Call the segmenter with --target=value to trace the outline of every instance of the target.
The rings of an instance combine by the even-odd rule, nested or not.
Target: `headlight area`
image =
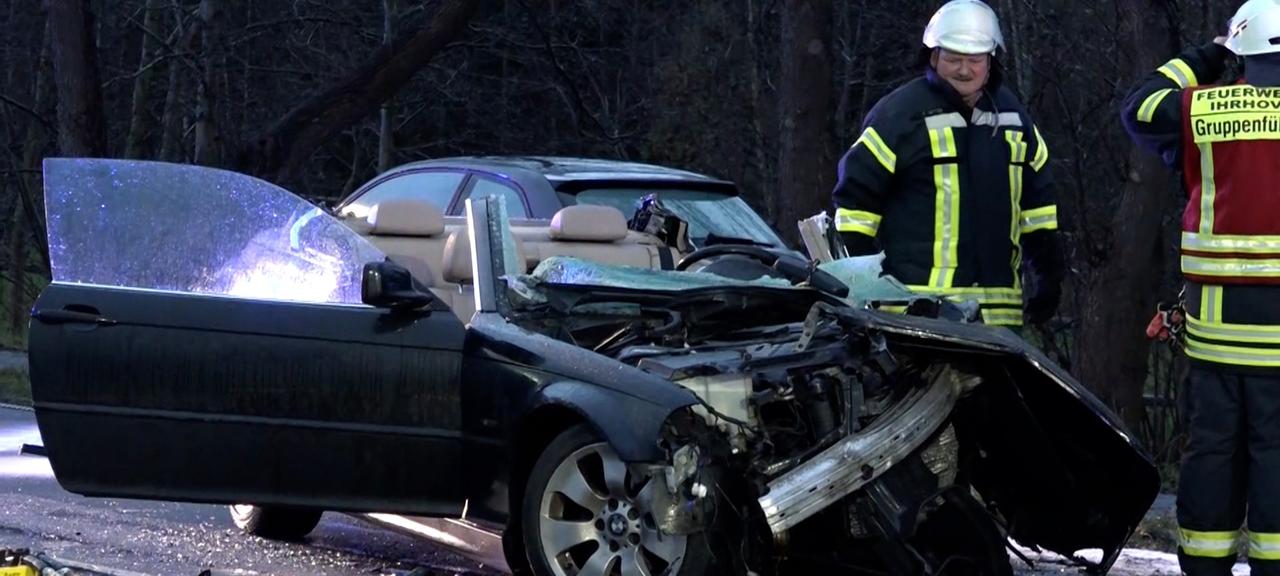
[[[845,335],[802,348],[758,346],[750,361],[734,366],[737,370],[674,380],[695,392],[703,403],[674,412],[666,421],[660,443],[668,459],[651,472],[664,482],[654,509],[661,530],[671,534],[713,533],[728,549],[750,550],[751,558],[740,558],[748,569],[792,556],[833,553],[855,542],[890,542],[902,550],[924,517],[945,505],[960,468],[960,442],[951,419],[960,399],[977,389],[983,380],[958,365],[894,356],[878,335]],[[876,545],[851,547],[874,556],[864,566],[887,566]],[[968,490],[957,496],[968,503]]]

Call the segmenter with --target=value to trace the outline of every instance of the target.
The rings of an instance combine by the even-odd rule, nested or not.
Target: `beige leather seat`
[[[407,200],[390,200],[373,206],[367,218],[369,240],[393,261],[408,269],[415,279],[427,287],[435,287],[441,279],[440,272],[445,230],[444,218],[440,210],[430,203]]]
[[[523,234],[526,256],[538,263],[554,256],[570,256],[601,263],[653,269],[670,268],[679,256],[673,251],[660,245],[650,236],[629,230],[624,215],[614,207],[582,204],[563,208],[554,215],[545,238],[541,238],[536,232]]]
[[[449,234],[443,250],[443,278],[448,294],[446,301],[458,317],[465,322],[469,321],[476,311],[474,292],[474,273],[471,254],[469,234],[464,227]],[[524,250],[524,242],[514,236],[517,261],[521,263],[519,269],[521,273],[527,272],[527,260]]]

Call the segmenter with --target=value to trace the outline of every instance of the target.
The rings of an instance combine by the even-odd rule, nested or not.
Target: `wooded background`
[[[558,154],[638,160],[691,169],[738,182],[746,199],[777,229],[793,237],[796,220],[828,208],[838,159],[857,137],[864,112],[895,86],[922,73],[921,32],[941,0],[56,0],[5,0],[0,12],[0,345],[22,346],[28,309],[48,277],[39,167],[45,156],[100,156],[162,160],[224,167],[263,177],[309,197],[338,197],[388,167],[417,159],[465,154]],[[1118,105],[1134,82],[1189,44],[1201,44],[1222,33],[1239,2],[1216,0],[991,0],[1002,20],[1009,50],[1001,59],[1007,78],[1040,126],[1051,151],[1069,266],[1067,296],[1045,344],[1136,429],[1162,460],[1174,458],[1178,442],[1175,363],[1144,339],[1143,329],[1158,299],[1176,295],[1176,225],[1183,192],[1155,157],[1133,147],[1118,122]]]

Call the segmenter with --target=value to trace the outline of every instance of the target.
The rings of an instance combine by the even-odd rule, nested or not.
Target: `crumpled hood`
[[[1037,546],[1068,556],[1080,550],[1095,548],[1104,550],[1102,568],[1111,566],[1159,492],[1160,477],[1149,457],[1112,411],[1067,373],[1040,352],[1007,330],[917,317],[847,311],[884,332],[889,340],[904,346],[919,345],[994,355],[1008,378],[987,413],[980,413],[984,455],[973,485],[1003,517],[1010,535],[1024,545]]]

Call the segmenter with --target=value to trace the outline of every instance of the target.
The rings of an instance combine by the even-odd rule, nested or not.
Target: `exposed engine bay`
[[[1098,498],[1106,492],[1105,472],[1082,476],[1078,470],[1101,466],[1141,468],[1141,462],[1125,462],[1119,445],[1112,454],[1072,445],[1073,438],[1100,437],[1104,432],[1050,421],[1078,417],[1071,409],[1045,415],[1053,395],[1071,396],[1047,369],[1019,358],[1021,340],[992,330],[938,320],[898,317],[857,310],[823,292],[768,285],[703,287],[675,292],[604,286],[588,280],[590,263],[556,262],[543,272],[536,296],[511,318],[521,326],[626,363],[690,389],[702,404],[671,419],[663,440],[671,461],[659,469],[669,500],[658,520],[663,532],[677,534],[714,531],[739,551],[740,572],[768,573],[787,562],[815,571],[842,566],[894,574],[1010,574],[1006,538],[1068,554],[1083,548],[1104,548],[1104,565],[1109,565],[1138,521],[1129,515],[1099,509],[1107,503],[1131,507],[1143,497]],[[976,341],[931,333],[911,324],[923,322],[980,335]],[[1059,388],[1030,393],[1019,382],[1032,379]],[[571,276],[576,283],[554,282]]]

